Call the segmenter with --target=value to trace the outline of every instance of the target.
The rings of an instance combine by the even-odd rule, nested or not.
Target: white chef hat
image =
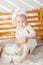
[[[13,13],[12,17],[12,21],[15,22],[15,17],[20,14],[22,14],[26,16],[27,16],[27,15],[26,11],[19,9],[15,9],[15,11]]]

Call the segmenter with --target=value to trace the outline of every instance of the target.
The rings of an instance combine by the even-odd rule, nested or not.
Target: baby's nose
[[[23,26],[23,24],[20,25]]]

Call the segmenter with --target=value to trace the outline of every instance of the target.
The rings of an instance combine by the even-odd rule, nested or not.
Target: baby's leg
[[[30,50],[30,54],[31,54],[33,50],[37,47],[37,43],[36,39],[29,39],[27,43],[28,46]]]
[[[3,51],[3,53],[1,57],[1,65],[3,62],[3,65],[7,65],[5,64],[9,65],[10,61],[11,63],[11,58],[8,54],[7,56]]]

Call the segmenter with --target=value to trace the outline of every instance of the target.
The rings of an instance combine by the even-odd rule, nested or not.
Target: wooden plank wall
[[[12,20],[12,12],[0,12],[0,37],[1,41],[3,39],[15,38],[15,28],[14,23],[10,20]]]
[[[0,37],[1,41],[3,39],[15,38],[15,33],[16,35],[15,31],[16,33],[16,28],[14,22],[11,21],[12,19],[11,15],[12,17],[12,12],[0,12]],[[39,9],[29,11],[25,11],[27,12],[27,23],[31,25],[34,29],[36,32],[37,36],[42,36],[43,34],[43,10],[41,8]]]
[[[27,10],[28,15],[27,22],[35,29],[36,33],[38,36],[42,36],[43,34],[43,10],[41,8],[39,9],[28,11]],[[33,24],[34,25],[31,24],[32,22]],[[30,14],[32,15],[29,15]]]

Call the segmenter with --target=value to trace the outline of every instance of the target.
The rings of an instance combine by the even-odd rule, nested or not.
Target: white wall
[[[40,7],[41,6],[43,6],[43,0],[0,0],[0,11],[14,11],[16,7],[17,8],[21,8],[25,10],[29,10]]]

